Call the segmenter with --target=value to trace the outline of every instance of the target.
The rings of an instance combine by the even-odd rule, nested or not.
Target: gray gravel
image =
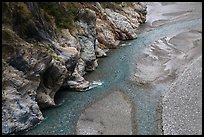
[[[172,85],[169,90],[168,90],[164,96],[163,103],[163,112],[162,116],[163,124],[163,130],[165,135],[201,135],[202,133],[202,56],[201,56],[191,64],[189,66],[183,73]]]
[[[133,46],[114,50],[108,58],[104,58],[97,69],[86,77],[90,81],[100,80],[105,82],[100,87],[91,89],[87,92],[75,93],[70,93],[66,91],[60,94],[66,99],[60,107],[47,111],[47,120],[34,130],[30,131],[30,134],[94,134],[98,135],[103,134],[112,134],[117,135],[122,134],[153,135],[162,133],[156,130],[162,129],[164,134],[202,134],[202,114],[201,110],[202,104],[202,78],[201,74],[202,68],[201,60],[202,52],[201,53],[202,45],[196,46],[202,42],[202,30],[200,12],[202,8],[201,3],[149,3],[147,23],[141,28],[143,33],[138,35],[138,39],[128,43]],[[182,50],[181,54],[172,54],[173,59],[169,65],[179,70],[170,89],[168,87],[169,85],[159,81],[154,85],[161,84],[156,89],[147,87],[141,89],[129,79],[135,72],[132,68],[139,64],[136,58],[145,44],[147,46],[155,41],[159,44],[165,44],[169,42],[174,45],[176,49]],[[157,100],[160,99],[160,91],[164,94],[162,114],[161,116],[160,107]],[[145,78],[150,78],[150,74],[156,75],[155,71],[150,73],[142,73],[147,74]],[[143,68],[147,68],[155,60],[146,63]],[[130,97],[132,104],[127,100],[126,96]],[[164,38],[171,38],[170,41]],[[201,38],[201,42],[196,40]],[[155,56],[160,55],[155,52]],[[163,41],[157,42],[163,38]],[[155,68],[160,65],[154,65]],[[104,97],[107,93],[109,96]],[[158,48],[158,51],[163,51]],[[157,71],[161,73],[163,71]],[[122,91],[122,93],[116,91]],[[92,102],[94,99],[95,103]]]
[[[113,92],[111,94],[87,108],[81,115],[77,124],[77,134],[80,135],[127,135],[131,135],[132,133],[132,129],[131,114],[132,108],[130,103],[124,98],[124,94],[120,92]]]

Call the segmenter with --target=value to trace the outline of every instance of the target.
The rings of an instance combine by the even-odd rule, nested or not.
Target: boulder
[[[96,40],[96,46],[95,51],[96,57],[106,57],[107,55],[104,50],[103,50],[99,47],[99,43],[97,39]]]
[[[137,38],[136,29],[134,29],[134,28],[130,22],[130,20],[126,18],[123,14],[122,16],[121,14],[110,9],[106,9],[107,17],[109,22],[113,25],[116,30],[118,29],[119,31],[117,32],[120,32],[120,36],[119,39],[124,40],[128,40]]]
[[[99,19],[100,18],[97,18],[96,23],[96,28],[97,36],[96,36],[98,41],[103,44],[108,48],[113,48],[117,47],[118,43],[119,45],[119,40],[116,39],[116,34],[115,34],[113,29],[112,28],[108,23],[107,21]]]

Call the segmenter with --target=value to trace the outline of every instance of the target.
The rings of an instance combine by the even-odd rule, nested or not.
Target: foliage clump
[[[25,39],[37,34],[37,33],[34,27],[35,26],[34,23],[32,14],[25,3],[23,2],[3,2],[2,5],[2,25],[5,26],[9,27],[17,33],[21,38],[25,38]]]
[[[60,28],[66,28],[71,29],[73,28],[73,24],[76,16],[79,10],[79,5],[77,3],[71,2],[39,2],[39,5],[41,9],[43,9],[48,15],[50,19],[50,16],[54,17],[54,21],[55,21],[57,27]]]
[[[11,24],[12,20],[12,12],[13,8],[10,2],[2,2],[2,24],[7,25]]]

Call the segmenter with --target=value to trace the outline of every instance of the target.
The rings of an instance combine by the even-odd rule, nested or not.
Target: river
[[[99,67],[93,72],[86,74],[85,79],[96,83],[97,86],[89,90],[83,92],[79,92],[68,90],[59,91],[56,95],[55,100],[58,105],[55,107],[43,110],[43,115],[45,116],[45,120],[35,127],[21,134],[34,135],[63,135],[78,134],[77,129],[77,123],[80,116],[86,109],[116,91],[124,94],[131,105],[131,113],[132,129],[131,134],[144,135],[149,135],[162,134],[161,115],[161,102],[162,92],[165,92],[167,83],[159,84],[156,86],[142,86],[137,84],[132,78],[135,72],[135,66],[143,53],[143,50],[149,45],[165,37],[171,38],[184,32],[190,31],[193,27],[201,26],[202,22],[202,18],[197,7],[202,8],[199,4],[183,3],[161,3],[155,2],[151,3],[148,3],[148,12],[146,24],[142,25],[137,39],[125,42],[126,46],[122,46],[117,49],[110,50],[107,57],[98,59]],[[183,6],[186,8],[177,8]]]

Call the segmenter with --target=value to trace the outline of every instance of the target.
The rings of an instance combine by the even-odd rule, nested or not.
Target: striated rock
[[[77,69],[77,71],[82,77],[85,73],[86,75],[85,66],[86,65],[84,61],[80,58],[78,61],[75,69]]]
[[[3,55],[2,57],[6,64],[3,73],[4,73],[3,77],[4,79],[2,80],[4,89],[1,94],[4,96],[4,100],[2,103],[3,114],[2,121],[5,123],[3,129],[3,133],[8,134],[26,129],[35,125],[41,121],[43,117],[39,108],[40,107],[41,109],[46,107],[55,105],[54,96],[59,89],[63,84],[66,77],[71,77],[76,65],[78,58],[79,53],[76,49],[72,47],[62,48],[62,52],[61,56],[57,56],[56,53],[45,45],[37,43],[33,44],[27,43],[12,31],[8,29],[3,29],[3,41],[2,45]]]
[[[55,95],[58,90],[59,90],[63,83],[67,75],[68,70],[66,68],[62,63],[58,61],[54,61],[51,67],[49,67],[46,71],[46,72],[41,75],[41,81],[39,86],[37,92],[38,93],[36,98],[40,107],[40,108],[44,108],[49,106],[53,106],[55,105],[54,98]]]
[[[80,38],[81,50],[81,57],[85,62],[88,61],[94,61],[96,58],[95,54],[94,43],[87,38],[87,37],[82,36],[78,37]]]
[[[26,78],[31,79],[36,76],[40,76],[40,84],[36,87],[37,91],[36,101],[38,102],[40,107],[43,106],[49,106],[54,104],[54,95],[58,90],[63,82],[64,79],[60,79],[59,75],[65,78],[67,70],[65,66],[65,64],[55,63],[55,58],[53,61],[53,59],[56,55],[57,54],[53,53],[45,48],[45,45],[33,45],[28,43],[24,41],[16,35],[15,34],[15,33],[10,30],[3,30],[4,34],[5,35],[3,36],[8,35],[7,37],[11,37],[15,39],[20,39],[14,43],[9,43],[8,39],[4,38],[3,51],[4,51],[3,57],[8,64],[20,71],[22,71]],[[58,83],[59,80],[61,80],[61,84]],[[53,80],[55,82],[49,82]],[[58,87],[55,87],[57,83]],[[48,96],[51,94],[53,96]],[[67,67],[70,69],[70,66]],[[49,74],[54,73],[51,75]]]
[[[120,37],[119,35],[119,39],[124,40],[137,38],[136,29],[134,29],[132,25],[128,22],[131,22],[124,16],[112,10],[108,9],[106,9],[107,17],[108,19],[114,27],[115,28],[118,30]]]
[[[141,16],[138,18],[138,22],[141,23],[145,23],[146,19],[147,10],[147,6],[146,3],[142,2],[137,2],[139,3],[133,3],[134,7],[134,11],[135,11]]]
[[[95,70],[95,67],[94,62],[96,59],[95,50],[96,32],[95,28],[96,22],[96,16],[95,12],[89,9],[84,9],[83,11],[82,9],[79,16],[81,17],[80,21],[77,21],[76,23],[78,32],[77,34],[79,39],[80,47],[81,45],[80,55],[82,59],[85,63],[86,64],[85,69],[87,71],[91,71]],[[85,17],[87,18],[84,18]]]
[[[73,88],[79,91],[82,91],[86,89],[90,86],[88,81],[78,81],[70,80],[72,81],[67,81],[67,84],[71,87],[69,88]]]
[[[116,40],[116,33],[115,35],[114,31],[108,23],[107,21],[102,20],[98,18],[97,17],[96,24],[97,40],[101,43],[105,45],[106,47],[110,48],[114,47],[113,48],[117,47],[118,43],[119,45],[119,40]]]
[[[135,12],[135,9],[131,7],[124,7],[121,13],[123,15],[129,20],[129,22],[134,29],[137,29],[139,26],[140,25],[139,21],[140,17],[139,13]]]
[[[9,66],[3,59],[2,78],[2,134],[8,134],[20,131],[31,127],[35,125],[44,119],[37,103],[35,99],[36,93],[37,88],[40,82],[40,78],[36,77],[31,79],[26,79],[24,76],[22,71],[19,71],[11,66]]]
[[[99,47],[99,43],[97,39],[96,40],[96,46],[95,51],[96,57],[106,57],[107,55],[104,50],[103,50]]]
[[[70,34],[69,29],[63,29],[62,28],[61,33],[59,37],[59,42],[62,47],[73,47],[77,49],[79,51],[80,51],[80,47],[79,42],[75,37]]]
[[[80,60],[76,66],[73,73],[72,73],[70,77],[67,77],[62,86],[62,88],[67,87],[67,86],[78,91],[81,91],[87,89],[90,85],[91,84],[82,77],[84,75],[85,71],[85,64],[83,60],[81,58]]]
[[[2,82],[2,134],[11,134],[34,126],[44,119],[40,110],[41,109],[55,105],[54,96],[61,88],[74,89],[78,91],[89,89],[90,83],[82,77],[86,72],[95,70],[98,66],[97,58],[107,56],[108,48],[116,48],[121,40],[132,39],[137,37],[136,30],[139,24],[144,22],[146,13],[145,4],[141,3],[131,3],[133,4],[123,3],[123,7],[118,6],[122,10],[114,10],[102,7],[99,2],[82,4],[80,3],[54,3],[50,4],[46,3],[28,2],[13,2],[11,3],[3,3],[3,8],[2,13],[3,17],[2,28],[2,56],[3,66],[2,71],[3,75]],[[55,8],[48,7],[53,5]],[[63,17],[59,17],[62,13]]]

